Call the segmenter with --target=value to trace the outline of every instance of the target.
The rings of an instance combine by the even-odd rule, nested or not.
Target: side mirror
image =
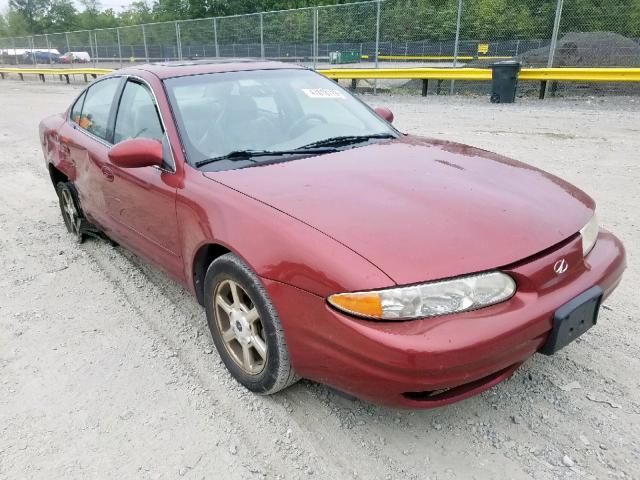
[[[394,116],[392,112],[388,108],[384,107],[375,107],[374,110],[379,116],[389,123],[392,123],[394,119]]]
[[[111,162],[115,165],[122,168],[137,168],[151,166],[161,166],[163,163],[163,148],[161,140],[142,138],[136,138],[123,141],[115,145],[109,150],[108,155]]]

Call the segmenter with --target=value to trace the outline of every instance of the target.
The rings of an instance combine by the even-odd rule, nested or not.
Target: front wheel
[[[249,390],[262,394],[271,394],[283,389],[296,382],[298,378],[290,363],[287,346],[278,315],[258,277],[235,255],[230,253],[217,258],[208,268],[205,279],[205,300],[207,319],[214,343],[225,365],[235,379]]]

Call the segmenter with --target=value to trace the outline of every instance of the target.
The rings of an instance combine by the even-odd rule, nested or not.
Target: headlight
[[[596,242],[599,230],[598,220],[595,213],[588,223],[580,230],[580,234],[582,238],[582,244],[583,256],[585,256],[591,251],[594,246]]]
[[[426,317],[431,317],[473,310],[505,301],[515,293],[516,284],[510,276],[501,272],[490,272],[481,274],[473,275],[409,286],[373,291],[335,294],[328,297],[328,302],[336,308],[349,314],[372,319],[387,320],[405,320]]]

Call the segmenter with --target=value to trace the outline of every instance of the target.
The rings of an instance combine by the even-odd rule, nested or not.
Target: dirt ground
[[[0,163],[3,174],[0,201],[0,479],[43,478],[186,478],[203,479],[278,478],[385,479],[520,478],[565,479],[640,478],[640,298],[635,287],[640,281],[637,259],[640,253],[640,98],[522,101],[513,105],[491,105],[486,98],[447,97],[363,97],[371,104],[389,106],[395,113],[397,127],[408,132],[465,142],[518,158],[568,179],[594,196],[602,224],[619,235],[627,247],[629,266],[622,284],[605,304],[597,327],[553,357],[533,356],[512,378],[480,396],[443,408],[426,411],[393,410],[346,398],[321,385],[304,381],[273,397],[258,397],[243,390],[228,375],[212,345],[202,308],[183,288],[123,249],[93,239],[78,247],[66,233],[38,143],[37,126],[41,117],[63,110],[82,86],[0,80]]]

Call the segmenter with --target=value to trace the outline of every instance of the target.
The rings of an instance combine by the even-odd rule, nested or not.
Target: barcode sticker
[[[313,98],[344,98],[344,95],[339,90],[323,88],[318,88],[314,89],[301,89],[308,97]]]

